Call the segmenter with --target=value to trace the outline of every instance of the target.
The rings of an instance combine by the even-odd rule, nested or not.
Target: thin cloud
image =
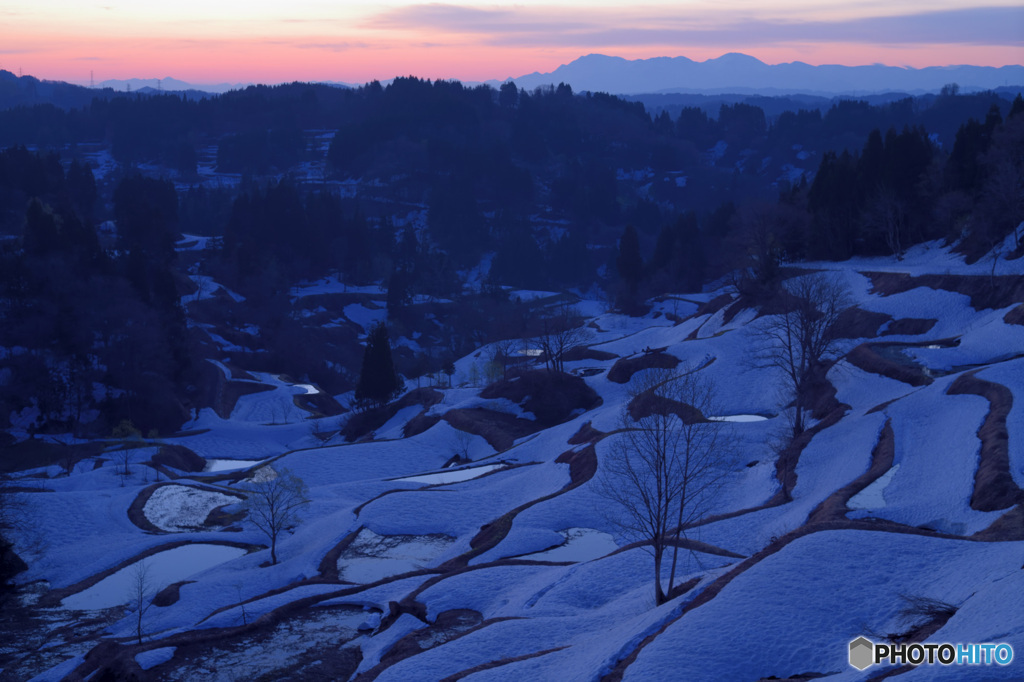
[[[481,9],[454,5],[432,4],[412,6],[388,11],[373,17],[366,26],[383,29],[422,30],[475,36],[485,44],[499,46],[534,46],[587,47],[668,44],[711,46],[730,44],[741,46],[763,46],[794,42],[813,43],[839,42],[900,45],[941,44],[1023,46],[1024,42],[1024,7],[986,7],[944,10],[892,16],[877,16],[837,21],[778,21],[751,18],[713,23],[705,16],[668,15],[639,17],[635,15],[594,13],[591,21],[583,22],[554,10],[511,9]]]
[[[483,9],[456,5],[438,4],[427,4],[402,7],[376,15],[363,24],[367,28],[392,30],[397,29],[425,29],[453,33],[485,34],[502,33],[525,33],[559,31],[574,31],[599,28],[599,24],[570,21],[553,12],[545,11],[540,12],[519,8],[513,10],[495,9]]]
[[[355,49],[366,49],[370,46],[365,43],[342,42],[322,43],[290,43],[282,41],[278,41],[273,44],[290,45],[298,49],[311,50],[320,50],[336,52],[340,52],[349,51]]]

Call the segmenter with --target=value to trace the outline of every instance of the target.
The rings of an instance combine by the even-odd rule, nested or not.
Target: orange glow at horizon
[[[923,15],[933,33],[903,37],[915,18],[908,0],[892,0],[889,17],[866,16],[865,5],[847,1],[820,8],[809,0],[788,0],[769,14],[754,0],[728,0],[714,5],[708,0],[689,0],[686,17],[680,17],[678,2],[652,0],[634,11],[601,1],[564,0],[555,8],[530,0],[511,6],[377,3],[331,6],[310,0],[294,0],[288,7],[265,0],[206,2],[179,0],[172,5],[136,0],[131,5],[84,9],[72,0],[36,0],[30,8],[0,9],[0,68],[48,79],[87,83],[92,70],[96,80],[171,77],[198,84],[331,80],[358,83],[407,75],[468,81],[502,80],[535,72],[549,72],[584,55],[599,53],[633,59],[682,56],[701,61],[740,51],[770,64],[798,61],[814,64],[885,64],[918,68],[964,64],[995,66],[1024,63],[1024,36],[1015,36],[1011,25],[989,42],[987,25],[968,26],[974,34],[961,38],[957,32],[973,10],[964,0],[938,0],[931,4],[948,14]],[[993,26],[1017,8],[1006,0],[993,0],[988,21]],[[952,37],[953,43],[929,40],[929,36]]]

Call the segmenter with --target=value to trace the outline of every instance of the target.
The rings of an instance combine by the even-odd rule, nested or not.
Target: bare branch
[[[724,422],[706,419],[717,414],[713,384],[700,373],[675,370],[653,370],[637,374],[630,392],[631,400],[621,418],[621,434],[612,444],[611,452],[604,460],[598,489],[621,513],[616,521],[625,534],[646,542],[655,560],[655,599],[662,604],[672,592],[678,560],[679,542],[683,529],[706,516],[723,477],[722,455],[728,448],[723,435]],[[672,546],[668,590],[663,588],[661,575],[665,549]]]
[[[300,512],[310,502],[307,489],[303,481],[287,469],[283,469],[279,472],[268,466],[257,470],[244,489],[247,496],[243,506],[247,513],[250,521],[267,536],[271,544],[271,564],[277,564],[276,543],[280,533],[297,525],[301,519]]]
[[[836,323],[840,315],[850,304],[848,290],[837,278],[824,274],[812,274],[790,280],[785,288],[785,294],[789,299],[786,303],[787,311],[767,317],[760,330],[760,348],[754,353],[759,366],[778,368],[785,377],[785,383],[794,405],[793,435],[798,436],[804,429],[804,413],[810,402],[810,391],[815,374],[836,358],[838,339],[835,334]]]

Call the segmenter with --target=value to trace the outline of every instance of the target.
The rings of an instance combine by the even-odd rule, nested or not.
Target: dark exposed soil
[[[707,421],[704,415],[693,406],[661,396],[653,391],[645,391],[631,400],[627,407],[630,416],[635,422],[656,414],[661,415],[676,414],[683,423],[688,424],[698,423]]]
[[[512,447],[515,440],[537,432],[543,427],[533,420],[519,418],[509,414],[479,407],[477,408],[463,408],[450,410],[444,414],[443,419],[457,429],[483,437],[497,452],[502,452]]]
[[[609,361],[619,357],[617,354],[585,346],[577,346],[568,350],[562,357],[563,362],[569,362],[586,360],[605,361]]]
[[[970,297],[971,306],[977,310],[1006,307],[1016,303],[1024,303],[1024,277],[1004,275],[995,277],[976,275],[929,274],[917,276],[895,272],[862,272],[872,283],[871,292],[886,296],[908,291],[915,288],[923,287],[960,293]]]
[[[1013,308],[1004,315],[1004,321],[1008,324],[1020,325],[1024,326],[1024,303],[1022,303]]]
[[[489,385],[480,393],[480,397],[486,399],[507,399],[520,405],[524,410],[533,414],[538,424],[543,427],[548,427],[563,423],[582,411],[588,411],[601,404],[601,398],[583,379],[563,372],[552,372],[544,370],[525,371],[511,378],[501,380]]]
[[[575,445],[591,442],[595,442],[600,439],[606,434],[592,427],[591,422],[587,420],[579,429],[575,434],[568,439],[568,444]]]
[[[973,372],[959,376],[947,390],[948,395],[972,394],[983,397],[990,402],[990,409],[978,432],[978,436],[981,441],[980,461],[975,476],[975,483],[971,501],[971,508],[981,511],[993,511],[1005,509],[1024,502],[1024,494],[1016,484],[1010,472],[1009,453],[1009,438],[1006,421],[1013,404],[1012,392],[1003,385],[979,379]]]
[[[443,398],[443,393],[430,387],[421,387],[413,390],[405,394],[398,400],[385,406],[354,413],[350,416],[341,432],[347,441],[351,442],[359,439],[369,434],[382,426],[403,408],[419,405],[426,409],[440,402]],[[432,426],[436,421],[426,426],[423,430]],[[422,413],[418,417],[426,416]],[[412,432],[405,435],[414,435]]]
[[[869,344],[861,344],[847,354],[845,359],[855,366],[865,371],[887,377],[914,386],[922,386],[931,384],[933,380],[928,376],[921,369],[898,363],[883,357]]]
[[[421,413],[408,421],[403,427],[403,436],[407,438],[420,434],[428,430],[441,420],[440,415],[432,415]]]
[[[164,607],[172,605],[180,599],[180,587],[196,581],[186,580],[173,583],[162,589],[155,595],[152,601],[153,606]]]
[[[879,328],[884,324],[891,321],[892,317],[887,314],[865,310],[856,306],[852,306],[843,311],[838,317],[833,326],[833,331],[836,337],[853,339],[864,338],[873,338],[877,336]]]
[[[881,334],[882,336],[897,335],[919,335],[927,333],[937,324],[938,320],[933,318],[902,318],[893,321],[885,331]]]
[[[174,444],[162,444],[159,449],[158,453],[152,457],[152,464],[191,473],[202,472],[206,465],[206,460],[188,448]]]
[[[871,463],[868,470],[853,481],[833,493],[814,509],[808,517],[808,523],[812,524],[838,520],[844,518],[848,509],[847,504],[849,500],[887,472],[892,467],[895,450],[895,439],[890,420],[887,420],[872,451]]]
[[[663,369],[674,369],[681,361],[676,357],[662,351],[657,351],[620,359],[612,366],[607,375],[609,380],[621,384],[627,383],[635,373],[642,370],[658,368]]]

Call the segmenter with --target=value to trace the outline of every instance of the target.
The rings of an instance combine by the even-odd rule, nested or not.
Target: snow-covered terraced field
[[[61,478],[46,470],[24,472],[20,497],[38,532],[16,531],[16,547],[30,563],[18,583],[42,592],[37,608],[96,611],[111,621],[91,657],[70,653],[55,667],[30,670],[39,680],[135,674],[141,679],[182,679],[295,678],[386,680],[626,679],[751,680],[799,676],[858,681],[895,670],[881,664],[860,672],[848,663],[848,643],[856,638],[919,637],[926,642],[1006,642],[1018,653],[1011,665],[901,670],[900,679],[1024,679],[1024,357],[1024,326],[1003,319],[1017,302],[976,310],[965,293],[921,286],[899,291],[875,292],[871,273],[987,275],[938,243],[911,248],[902,262],[876,258],[803,266],[830,271],[848,286],[852,305],[899,320],[936,320],[925,333],[841,338],[801,437],[790,439],[794,411],[779,370],[752,358],[773,318],[741,305],[705,313],[700,306],[726,291],[668,297],[643,318],[607,313],[599,302],[585,302],[593,356],[567,363],[600,399],[547,429],[520,402],[480,396],[482,387],[437,388],[441,401],[399,409],[368,439],[319,441],[295,398],[319,389],[262,372],[255,377],[273,389],[240,397],[229,420],[204,409],[172,443],[208,459],[207,471],[154,485],[139,463],[129,477],[118,476],[111,462]],[[700,517],[683,526],[661,567],[662,584],[676,587],[663,604],[655,604],[653,553],[607,489],[622,430],[638,423],[626,410],[646,372],[624,372],[663,354],[716,387],[716,409],[705,414],[722,434],[710,468],[717,483]],[[277,564],[270,562],[269,540],[250,516],[223,530],[204,525],[212,509],[238,503],[254,482],[231,474],[260,463],[304,480],[310,501],[277,535]],[[138,614],[127,598],[128,563],[146,554],[157,585],[182,582],[170,597],[142,613],[143,642],[137,642]],[[897,344],[909,363],[932,372],[920,381],[848,355],[867,342]],[[294,288],[293,297],[345,292],[384,297],[377,287],[360,290],[330,279]],[[351,303],[344,314],[363,328],[384,317],[386,308]],[[143,491],[151,492],[141,512],[163,534],[148,533],[128,516]],[[1,677],[30,669],[28,654],[8,656]],[[1000,274],[1024,277],[1024,259],[1001,261]],[[456,377],[472,375],[479,353],[456,360]],[[423,415],[429,427],[406,439],[403,427]],[[156,445],[138,452],[138,463],[155,453]],[[514,422],[523,432],[495,434]],[[187,544],[160,552],[169,539]]]

